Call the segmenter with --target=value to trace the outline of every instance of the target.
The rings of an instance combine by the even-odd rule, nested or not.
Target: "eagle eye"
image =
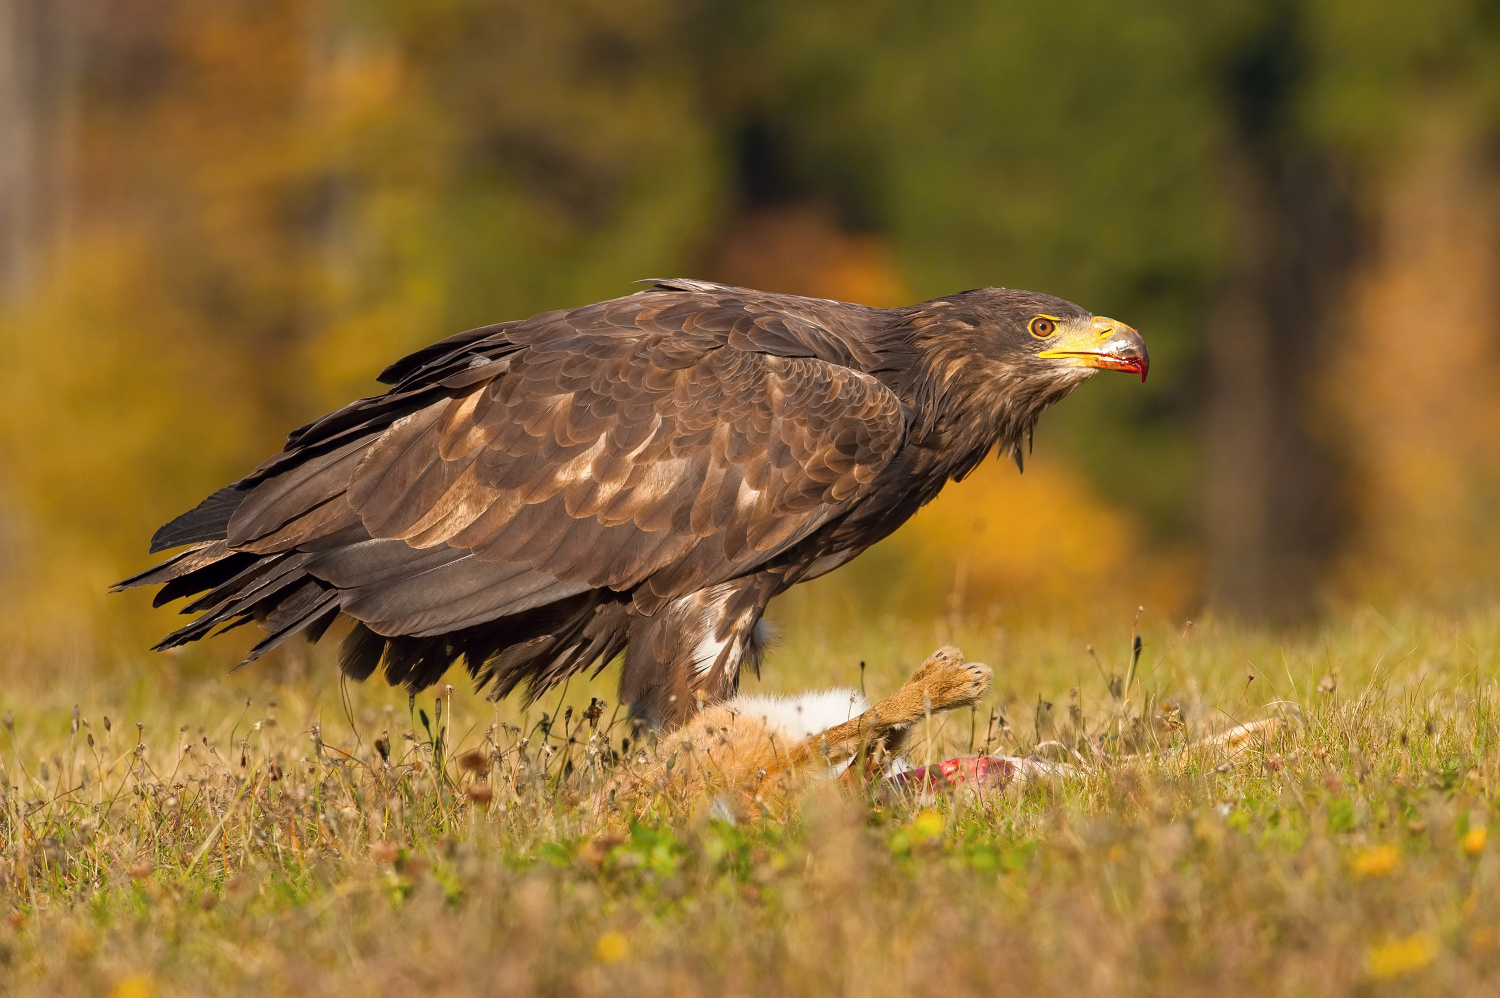
[[[1038,315],[1029,321],[1028,328],[1033,336],[1042,339],[1048,338],[1056,332],[1057,326],[1056,320],[1051,317],[1043,315]]]

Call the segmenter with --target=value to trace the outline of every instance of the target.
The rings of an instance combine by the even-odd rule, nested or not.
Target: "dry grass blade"
[[[921,717],[909,758],[960,758],[974,739],[1013,770],[1003,789],[897,795],[817,781],[785,815],[723,807],[721,798],[654,796],[632,823],[613,822],[593,809],[597,791],[623,770],[643,772],[673,746],[614,723],[581,690],[573,724],[554,728],[454,691],[431,741],[398,700],[386,711],[371,687],[349,687],[351,719],[382,737],[358,742],[333,694],[322,707],[308,686],[281,684],[241,719],[242,692],[213,701],[217,686],[155,699],[140,731],[101,720],[137,698],[83,703],[74,729],[73,699],[38,688],[0,706],[15,715],[0,749],[0,959],[8,986],[33,993],[371,993],[437,988],[456,994],[743,992],[747,993],[1150,994],[1166,992],[1487,993],[1500,979],[1500,869],[1488,834],[1500,788],[1500,616],[1426,625],[1423,657],[1393,669],[1412,644],[1350,620],[1295,648],[1207,625],[1115,699],[1106,674],[1088,682],[1002,668],[987,725],[964,715]],[[1243,661],[1275,656],[1292,678],[1265,720],[1213,725],[1228,711],[1245,711]],[[1007,721],[1041,701],[1057,704],[1044,728],[1066,757],[1039,758],[1030,725]],[[920,650],[866,676],[871,690],[895,690]],[[1334,656],[1341,683],[1317,690]]]

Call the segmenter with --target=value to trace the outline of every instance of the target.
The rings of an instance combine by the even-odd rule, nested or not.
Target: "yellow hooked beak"
[[[1073,324],[1060,328],[1047,348],[1037,355],[1042,358],[1073,359],[1078,365],[1098,369],[1139,373],[1142,383],[1146,380],[1149,364],[1149,355],[1143,339],[1135,329],[1107,317],[1093,317],[1091,325]]]

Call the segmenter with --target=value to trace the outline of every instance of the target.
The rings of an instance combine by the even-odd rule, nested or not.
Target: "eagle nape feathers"
[[[155,646],[169,649],[253,620],[265,630],[246,662],[299,633],[316,642],[340,616],[353,622],[338,656],[344,673],[363,680],[375,672],[414,691],[433,685],[457,661],[498,699],[524,684],[527,697],[624,654],[620,696],[638,718],[669,726],[736,690],[742,665],[758,666],[757,624],[773,596],[844,564],[893,530],[995,450],[1020,460],[1040,413],[1099,369],[1147,374],[1148,350],[1135,330],[1055,297],[1010,289],[980,289],[890,310],[685,280],[659,280],[626,297],[469,330],[411,354],[382,372],[384,393],[354,402],[291,433],[282,451],[158,530],[150,550],[185,549],[118,587],[159,585],[155,606],[182,597],[193,620]]]

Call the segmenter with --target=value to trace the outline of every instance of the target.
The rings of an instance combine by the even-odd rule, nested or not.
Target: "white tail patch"
[[[812,691],[792,696],[742,696],[734,698],[729,705],[738,714],[762,719],[769,728],[791,741],[799,741],[857,717],[871,708],[868,702],[857,690],[841,688],[823,691]]]

